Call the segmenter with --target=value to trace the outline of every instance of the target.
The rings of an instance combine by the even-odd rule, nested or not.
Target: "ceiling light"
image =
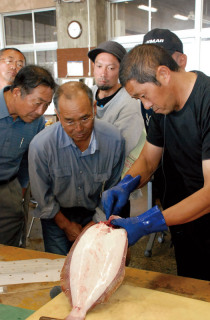
[[[139,5],[138,8],[139,9],[147,11],[156,12],[159,10],[156,8],[143,5]]]
[[[188,17],[183,15],[177,14],[176,13],[173,17],[176,19],[183,20],[185,21],[188,20]]]
[[[123,2],[128,3],[130,1],[134,1],[132,0],[107,0],[108,2],[113,3],[122,3]]]

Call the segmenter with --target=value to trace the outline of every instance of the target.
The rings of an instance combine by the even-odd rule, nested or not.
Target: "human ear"
[[[60,122],[60,118],[59,113],[56,108],[54,109],[58,119],[59,119]]]
[[[13,93],[14,98],[20,97],[21,96],[21,92],[20,88],[17,87],[12,90],[12,95]]]
[[[170,77],[170,71],[168,67],[163,65],[162,65],[158,67],[156,73],[156,79],[158,80],[161,85],[168,84]]]
[[[178,64],[180,68],[185,70],[185,69],[187,62],[187,58],[186,54],[181,54],[178,58]]]

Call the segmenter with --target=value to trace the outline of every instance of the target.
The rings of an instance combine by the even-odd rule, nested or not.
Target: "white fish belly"
[[[125,229],[115,229],[108,227],[105,223],[101,223],[92,226],[88,229],[86,231],[82,236],[74,249],[70,265],[70,287],[73,307],[80,308],[85,312],[104,294],[112,282],[117,280],[117,276],[122,268],[122,257],[124,256],[125,248],[127,241],[127,235]]]

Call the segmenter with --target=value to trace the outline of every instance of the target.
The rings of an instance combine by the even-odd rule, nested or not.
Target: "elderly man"
[[[80,82],[67,82],[59,87],[56,92],[54,98],[54,102],[58,117],[60,121],[46,129],[36,136],[30,144],[29,153],[29,170],[32,194],[38,203],[37,207],[34,211],[34,216],[41,218],[42,228],[45,247],[45,251],[60,254],[66,255],[74,241],[81,232],[84,226],[95,221],[95,210],[100,204],[100,199],[102,191],[109,188],[119,182],[124,162],[124,140],[119,131],[112,125],[106,122],[95,119],[95,109],[93,105],[92,91],[84,84]]]
[[[119,70],[121,61],[126,53],[125,48],[120,44],[114,41],[107,41],[98,45],[98,47],[88,52],[88,57],[94,62],[94,76],[96,85],[92,89],[94,98],[97,102],[96,118],[101,119],[110,123],[117,127],[121,132],[125,139],[126,145],[126,157],[137,146],[144,126],[143,119],[141,113],[139,102],[129,96],[126,90],[121,85],[118,80],[119,78]]]
[[[117,213],[133,189],[146,183],[157,168],[166,147],[177,169],[183,178],[183,182],[186,195],[181,201],[161,212],[157,206],[137,217],[125,219],[113,219],[112,224],[126,228],[128,235],[129,243],[133,244],[144,235],[154,232],[166,230],[168,225],[177,231],[174,243],[177,265],[178,275],[206,280],[210,280],[210,232],[210,202],[209,198],[210,188],[210,78],[198,71],[188,72],[182,71],[171,56],[162,48],[156,45],[145,44],[137,46],[129,52],[123,61],[120,73],[120,81],[131,96],[142,101],[145,108],[152,108],[153,112],[146,142],[140,155],[120,185],[104,193],[104,206],[107,216]]]
[[[18,71],[24,67],[26,62],[26,59],[22,52],[15,48],[5,48],[0,50],[0,89],[8,85],[11,85]]]
[[[0,143],[0,243],[15,246],[20,246],[24,227],[23,196],[23,190],[28,186],[28,147],[31,140],[38,132],[44,128],[44,117],[41,117],[46,110],[51,101],[55,87],[55,83],[50,73],[43,68],[34,65],[22,68],[17,74],[11,87],[8,86],[0,91],[0,134],[1,138]]]

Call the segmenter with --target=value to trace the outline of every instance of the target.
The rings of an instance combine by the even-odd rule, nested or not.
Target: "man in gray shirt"
[[[32,194],[38,204],[33,216],[41,218],[42,227],[45,247],[45,251],[60,254],[67,254],[73,242],[81,232],[84,226],[95,221],[95,210],[101,203],[101,194],[104,189],[107,189],[119,182],[124,163],[125,144],[124,139],[117,128],[106,122],[95,119],[95,108],[93,108],[93,102],[92,91],[84,84],[80,82],[67,82],[59,87],[54,96],[54,102],[57,112],[60,121],[52,125],[44,130],[34,138],[30,145],[29,154],[29,170]]]
[[[96,84],[92,89],[95,101],[97,101],[96,118],[109,122],[119,129],[125,139],[126,147],[126,156],[128,156],[133,149],[137,146],[144,126],[143,118],[141,114],[140,103],[134,99],[130,97],[125,88],[122,88],[118,80],[120,64],[126,52],[125,48],[120,44],[114,41],[107,41],[98,45],[98,47],[88,52],[88,57],[94,62],[94,75]]]

